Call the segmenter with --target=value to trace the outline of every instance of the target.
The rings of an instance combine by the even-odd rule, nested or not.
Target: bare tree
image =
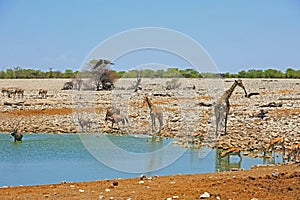
[[[143,89],[139,86],[140,84],[142,79],[141,78],[141,72],[140,70],[137,74],[137,79],[135,83],[134,90],[134,92],[136,92],[140,89]]]

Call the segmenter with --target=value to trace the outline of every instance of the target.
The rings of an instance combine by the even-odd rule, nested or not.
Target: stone
[[[273,171],[272,176],[277,178],[279,176],[279,172],[274,172]]]
[[[204,192],[202,195],[201,194],[199,198],[201,199],[205,199],[210,197],[210,194],[208,192]]]

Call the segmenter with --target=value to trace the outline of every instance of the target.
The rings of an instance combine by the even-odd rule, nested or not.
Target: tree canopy
[[[243,70],[240,71],[236,74],[228,73],[230,72],[216,74],[205,72],[201,73],[194,69],[190,68],[185,69],[181,69],[176,67],[170,67],[165,70],[161,69],[156,70],[150,69],[136,70],[122,71],[118,71],[110,70],[113,74],[119,78],[136,78],[137,73],[141,73],[141,77],[146,78],[212,78],[216,77],[231,78],[279,78],[300,79],[300,71],[292,68],[287,68],[285,72],[271,68],[264,70],[257,69]],[[71,78],[75,77],[78,73],[78,71],[74,71],[70,69],[66,69],[64,72],[58,71],[53,71],[51,67],[48,71],[37,70],[33,69],[24,69],[19,66],[0,71],[0,79],[23,79],[46,78]],[[95,62],[91,61],[91,66]],[[81,72],[82,75],[84,72]]]

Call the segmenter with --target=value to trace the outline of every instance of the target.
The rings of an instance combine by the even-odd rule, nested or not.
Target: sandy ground
[[[35,200],[46,199],[122,199],[157,199],[161,200],[168,199],[197,199],[206,192],[211,196],[206,199],[222,199],[253,200],[257,199],[264,200],[287,199],[295,200],[300,199],[300,163],[270,167],[256,167],[250,170],[242,171],[224,172],[204,174],[184,175],[178,175],[158,177],[146,177],[149,179],[141,180],[141,178],[123,179],[107,180],[90,182],[70,183],[66,183],[36,186],[24,186],[4,188],[0,188],[1,199],[31,199]]]

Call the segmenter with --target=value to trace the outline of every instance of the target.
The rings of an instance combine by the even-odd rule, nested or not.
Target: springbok
[[[39,89],[39,95],[43,98],[47,98],[47,93],[48,91],[44,89]]]
[[[152,132],[156,131],[155,130],[155,125],[156,127],[155,122],[157,118],[158,120],[160,125],[158,133],[160,133],[161,130],[163,125],[163,112],[162,108],[157,107],[154,105],[153,104],[148,96],[144,96],[143,107],[146,103],[148,105],[150,112],[151,121],[152,125]]]
[[[218,154],[218,159],[220,159],[226,156],[227,156],[228,160],[230,155],[231,156],[235,155],[239,156],[240,160],[242,159],[241,155],[241,151],[240,148],[237,148],[233,147],[228,149],[224,151],[223,151]]]
[[[283,155],[285,153],[284,138],[275,138],[271,140],[270,141],[267,147],[266,151],[264,151],[264,155],[265,157],[267,151],[268,153],[271,149],[271,154],[272,154],[276,145],[281,145],[283,151]]]
[[[290,161],[292,156],[294,156],[294,160],[295,162],[298,154],[299,156],[300,152],[300,143],[296,144],[291,147],[291,150],[289,154],[288,155],[288,161]]]

